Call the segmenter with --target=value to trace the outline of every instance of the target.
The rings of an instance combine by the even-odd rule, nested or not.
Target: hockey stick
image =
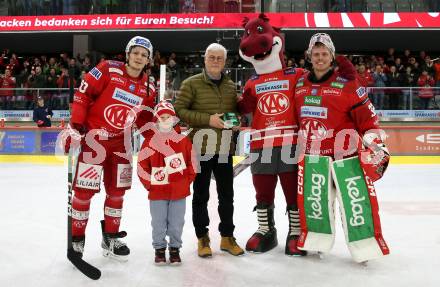
[[[237,176],[243,171],[250,166],[250,163],[248,163],[248,159],[249,155],[245,155],[244,158],[240,162],[233,166],[233,171],[234,179]]]
[[[70,262],[81,272],[86,276],[94,280],[98,280],[101,275],[101,271],[95,267],[83,260],[78,254],[74,252],[72,244],[72,195],[74,174],[74,170],[76,167],[76,161],[78,153],[78,150],[74,151],[73,147],[69,148],[68,163],[68,197],[67,238],[67,257]],[[74,92],[73,69],[70,69],[70,74],[69,72],[70,80],[69,109],[70,113],[72,112],[71,106],[73,101]]]

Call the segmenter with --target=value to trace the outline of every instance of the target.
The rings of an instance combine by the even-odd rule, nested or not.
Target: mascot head
[[[280,33],[280,29],[274,27],[269,24],[269,19],[264,14],[260,14],[258,18],[252,19],[245,18],[243,21],[243,26],[245,30],[244,34],[241,39],[239,53],[243,59],[253,64],[257,74],[266,74],[285,68],[284,55],[284,40]]]

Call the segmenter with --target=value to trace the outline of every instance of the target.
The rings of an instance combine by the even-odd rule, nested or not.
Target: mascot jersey
[[[378,129],[378,118],[368,97],[365,88],[361,86],[357,80],[350,81],[339,76],[336,72],[330,71],[318,83],[310,81],[312,75],[307,73],[299,79],[295,89],[296,112],[299,116],[299,123],[300,127],[299,136],[307,138],[306,153],[334,156],[340,152],[348,156],[356,153],[360,146],[358,131],[361,137],[367,131],[373,129]]]
[[[153,83],[149,83],[148,76],[143,72],[139,78],[130,77],[127,73],[124,62],[115,61],[104,61],[95,67],[87,73],[78,90],[75,94],[72,110],[72,117],[71,122],[84,125],[88,130],[95,129],[105,130],[106,134],[109,138],[122,136],[125,128],[130,128],[135,121],[139,128],[152,119],[152,113],[148,111],[141,112],[140,106],[154,107],[155,91]]]
[[[245,112],[253,112],[251,139],[251,149],[258,149],[268,147],[274,147],[296,143],[297,128],[297,122],[295,114],[294,95],[294,91],[297,81],[303,74],[303,69],[287,68],[269,74],[255,75],[250,78],[246,83],[244,90],[241,110]]]

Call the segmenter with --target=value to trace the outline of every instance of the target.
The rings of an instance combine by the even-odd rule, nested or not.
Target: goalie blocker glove
[[[374,133],[366,133],[363,137],[362,142],[365,148],[362,149],[360,153],[361,165],[365,172],[368,177],[373,181],[377,181],[382,177],[386,170],[388,166],[390,159],[390,155],[388,150],[385,144],[382,139],[378,134]]]

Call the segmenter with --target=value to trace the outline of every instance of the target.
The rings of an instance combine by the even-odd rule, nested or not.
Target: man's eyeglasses
[[[207,57],[208,61],[213,62],[217,61],[218,62],[222,62],[224,61],[224,57],[218,56],[217,57],[212,55]]]

